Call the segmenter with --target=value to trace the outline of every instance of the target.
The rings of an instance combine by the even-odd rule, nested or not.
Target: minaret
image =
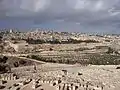
[[[12,33],[13,33],[13,30],[11,28],[9,32]]]

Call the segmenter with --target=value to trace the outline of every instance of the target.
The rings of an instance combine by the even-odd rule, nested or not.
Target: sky
[[[16,28],[20,29],[31,28],[46,28],[55,29],[59,31],[65,31],[84,32],[120,32],[120,0],[0,0],[0,28]]]

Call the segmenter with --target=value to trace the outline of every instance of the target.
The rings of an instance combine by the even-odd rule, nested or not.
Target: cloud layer
[[[60,29],[64,30],[68,30],[72,31],[73,29],[77,31],[119,31],[120,25],[120,0],[0,0],[0,26],[1,28],[6,27],[18,27],[16,26],[23,27],[47,27]],[[18,25],[21,24],[20,26]]]

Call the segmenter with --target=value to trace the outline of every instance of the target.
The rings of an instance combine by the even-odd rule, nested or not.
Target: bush
[[[114,50],[113,49],[109,47],[107,52],[105,53],[110,54],[114,52]]]
[[[2,84],[6,84],[8,82],[6,80],[2,80]]]
[[[91,53],[93,54],[87,54],[83,57],[81,59],[81,56],[79,56],[75,58],[72,57],[74,56],[60,56],[59,58],[53,57],[44,57],[37,55],[26,56],[29,58],[35,59],[41,61],[53,63],[58,63],[69,64],[73,64],[77,63],[82,65],[86,65],[90,64],[95,65],[116,65],[120,64],[120,58],[119,60],[120,56],[119,55],[115,55],[105,54],[104,55],[93,53],[95,54]]]
[[[77,40],[70,38],[69,40],[68,38],[68,43],[73,43],[74,44],[86,42],[84,43],[99,43],[99,41],[93,40]]]
[[[53,49],[51,48],[48,50],[53,51]]]
[[[83,75],[83,74],[78,72],[78,75]]]
[[[0,89],[3,89],[7,86],[0,85]]]
[[[45,43],[45,41],[40,39],[35,40],[31,38],[27,38],[29,39],[26,39],[26,42],[30,44],[41,44]]]
[[[118,60],[120,57],[120,56],[107,54],[103,55],[97,54],[93,54],[95,55],[91,55],[87,56],[89,57],[89,64],[96,65],[116,65],[120,64],[120,60]]]
[[[44,58],[38,55],[30,55],[32,56],[27,56],[27,58],[29,58],[42,61],[47,61],[46,58]]]
[[[120,67],[115,68],[118,69],[120,69]]]
[[[15,62],[14,65],[14,67],[19,67],[19,63],[17,62]]]
[[[75,51],[79,51],[90,50],[89,48],[79,48],[77,49],[73,50]]]
[[[24,65],[28,62],[24,60],[21,60],[20,59],[19,64]]]
[[[0,63],[6,63],[8,59],[9,58],[5,56],[2,58],[0,58]]]
[[[8,59],[8,57],[4,56],[3,59],[3,63],[7,63],[6,62]]]
[[[9,65],[4,64],[0,64],[0,72],[3,73],[11,72],[11,69]]]

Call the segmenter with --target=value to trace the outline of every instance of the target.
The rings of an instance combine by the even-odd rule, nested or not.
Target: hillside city
[[[11,29],[8,30],[1,30],[0,33],[0,86],[0,90],[119,90],[120,88],[120,76],[119,78],[120,72],[120,34],[108,34],[102,33],[104,34],[93,33],[71,32],[58,32],[53,30],[49,30],[37,29],[29,31],[24,32],[20,31]]]

